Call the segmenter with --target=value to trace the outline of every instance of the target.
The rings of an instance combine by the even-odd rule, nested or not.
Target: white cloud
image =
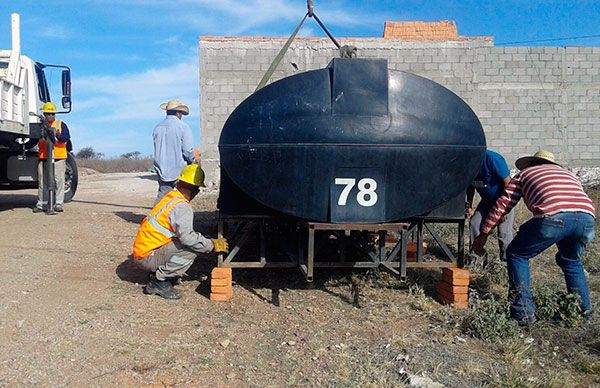
[[[112,2],[119,5],[118,9],[125,7],[152,15],[160,14],[161,20],[161,25],[185,26],[186,30],[194,30],[201,34],[237,36],[245,34],[255,35],[265,30],[267,35],[272,35],[274,31],[279,34],[286,31],[296,25],[307,12],[306,1],[302,0],[179,0],[176,6],[177,12],[171,12],[174,8],[174,4],[163,0],[121,0]],[[314,10],[321,20],[327,26],[347,27],[352,26],[363,26],[379,24],[387,18],[372,11],[367,13],[360,10],[361,6],[351,6],[349,1],[325,1],[316,3]],[[155,19],[150,17],[132,19],[128,17],[122,21],[128,23],[145,24],[149,29],[155,23]],[[98,5],[102,4],[106,5],[109,0],[90,1]],[[321,31],[315,21],[307,20],[306,24],[315,23],[316,30]],[[124,18],[121,13],[114,18]]]
[[[80,95],[79,109],[83,110],[92,109],[97,109],[98,103],[102,104],[102,115],[94,119],[100,122],[108,122],[114,120],[129,120],[144,119],[152,115],[156,110],[159,104],[170,99],[177,98],[189,105],[191,110],[197,110],[198,104],[199,73],[196,57],[193,61],[178,63],[168,67],[145,70],[143,72],[120,75],[92,76],[75,79],[73,83],[74,93]]]
[[[71,31],[55,23],[38,26],[34,31],[33,34],[35,37],[56,40],[67,40],[73,37],[74,35]]]
[[[179,99],[190,107],[191,114],[184,119],[191,127],[197,144],[199,137],[199,72],[196,57],[164,68],[153,68],[136,73],[83,77],[73,79],[73,90],[74,96],[73,111],[66,120],[73,133],[74,146],[76,150],[86,146],[91,146],[97,151],[110,156],[117,156],[125,152],[138,151],[145,155],[152,153],[152,144],[151,135],[153,127],[164,117],[165,113],[158,105],[171,99]]]
[[[298,33],[297,37],[311,37],[315,35],[315,31],[313,27],[306,26],[306,24],[304,24]]]
[[[209,10],[218,11],[216,17],[221,16],[220,26],[227,29],[226,35],[238,35],[267,26],[278,29],[284,28],[289,24],[297,24],[307,11],[306,1],[266,0],[252,0],[248,1],[232,0],[223,0],[219,1],[209,0],[185,0],[184,2],[198,4]],[[353,26],[366,25],[378,22],[379,18],[373,13],[354,12],[348,8],[344,8],[338,3],[334,5],[324,3],[314,7],[315,13],[326,26]],[[203,11],[202,16],[192,11],[186,15],[188,22],[199,27],[207,23],[207,16]],[[307,20],[305,24],[313,23],[317,26],[316,21]]]

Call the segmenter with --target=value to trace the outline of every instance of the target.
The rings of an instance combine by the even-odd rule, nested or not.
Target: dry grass
[[[87,168],[103,173],[134,172],[141,172],[148,171],[153,165],[153,159],[150,158],[138,159],[114,158],[106,159],[93,158],[89,159],[77,159],[78,167]]]

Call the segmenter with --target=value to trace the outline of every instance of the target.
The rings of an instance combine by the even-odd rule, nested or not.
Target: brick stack
[[[438,299],[442,304],[449,304],[458,309],[468,309],[468,287],[470,274],[468,270],[456,268],[444,268],[442,272],[442,276],[436,287]]]
[[[417,248],[418,246],[416,242],[409,242],[407,245],[407,262],[416,262],[417,260]],[[422,253],[425,254],[427,250],[428,244],[424,242],[422,244]]]
[[[384,23],[384,30],[383,39],[396,39],[406,41],[445,41],[458,40],[459,38],[456,25],[454,21],[426,22],[388,22]]]
[[[232,268],[214,268],[211,273],[211,288],[210,301],[230,301],[233,295],[232,284]]]

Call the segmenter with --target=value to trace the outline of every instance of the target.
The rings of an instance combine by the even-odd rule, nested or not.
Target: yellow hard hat
[[[51,113],[56,114],[57,112],[56,105],[51,102],[47,102],[43,105],[42,112],[45,113]]]
[[[185,167],[180,174],[177,179],[180,181],[199,187],[205,187],[204,180],[205,174],[201,167],[196,164],[192,164]]]

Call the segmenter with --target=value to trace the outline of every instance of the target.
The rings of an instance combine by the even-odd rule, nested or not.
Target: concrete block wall
[[[359,58],[388,58],[389,68],[414,73],[433,80],[448,88],[465,100],[475,111],[483,125],[489,147],[503,154],[512,167],[518,157],[543,149],[553,151],[561,162],[570,166],[600,166],[600,48],[578,47],[494,47],[489,39],[477,39],[442,42],[406,42],[377,39],[342,39],[341,44],[353,44],[359,48]],[[242,100],[252,93],[286,39],[252,38],[201,38],[199,43],[200,53],[201,148],[203,165],[207,173],[207,183],[218,184],[218,141],[223,124],[229,115]],[[332,43],[324,39],[301,39],[293,43],[271,80],[276,80],[295,73],[324,67],[338,53]]]

